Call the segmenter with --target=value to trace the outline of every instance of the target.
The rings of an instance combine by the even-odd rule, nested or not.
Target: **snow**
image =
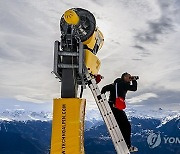
[[[129,118],[133,117],[145,119],[151,118],[152,119],[158,119],[160,120],[167,119],[171,120],[175,118],[178,118],[180,115],[179,111],[171,110],[163,110],[162,108],[151,110],[153,109],[138,108],[139,109],[133,108],[129,108],[125,110],[126,113],[128,117],[131,117]]]
[[[125,111],[127,115],[129,118],[133,117],[145,119],[151,118],[152,119],[168,119],[170,120],[175,118],[179,118],[180,116],[180,115],[179,111],[169,110],[165,110],[161,108],[152,110],[153,109],[137,108],[129,108],[125,109]],[[99,111],[97,110],[87,110],[86,113],[86,119],[89,120],[94,118],[96,119],[100,119],[98,120],[102,119]]]
[[[99,110],[97,109],[93,109],[89,110],[86,110],[86,112],[85,119],[92,122],[95,120],[97,121],[100,120],[102,121],[102,117]]]
[[[25,111],[24,109],[16,109],[12,110],[6,109],[5,111],[1,112],[0,113],[0,121],[26,121],[31,120],[29,121],[33,120],[48,121],[52,120],[52,114],[50,112],[46,112],[40,111],[42,112]]]
[[[152,110],[153,109],[139,108],[127,108],[125,111],[129,119],[133,118],[133,117],[141,119],[157,119],[161,121],[161,124],[157,127],[160,127],[173,119],[180,119],[180,113],[179,111],[169,110],[165,110],[161,108],[156,109]],[[93,119],[102,120],[102,118],[99,111],[97,110],[87,110],[86,113],[86,120],[92,121]]]
[[[156,127],[158,128],[164,125],[170,121],[174,119],[180,119],[180,113],[179,111],[169,110],[165,110],[161,108],[152,110],[152,109],[150,110],[143,108],[136,110],[138,109],[134,109],[130,108],[131,109],[126,109],[127,116],[130,118],[135,117],[141,119],[157,119],[161,121],[160,125]]]
[[[161,120],[161,124],[157,127],[160,127],[173,119],[180,119],[180,113],[177,111],[169,110],[165,110],[161,108],[152,110],[150,110],[143,108],[129,108],[125,110],[125,111],[127,115],[130,119],[134,117],[136,118],[143,119],[157,119]],[[30,121],[34,120],[47,121],[51,121],[52,119],[52,113],[50,112],[45,112],[43,111],[39,112],[29,111],[22,109],[17,109],[11,110],[7,109],[1,112],[0,113],[0,121],[26,121],[30,120]],[[86,114],[85,119],[86,121],[90,121],[92,123],[97,123],[98,121],[102,121],[102,118],[100,113],[98,109],[86,109]]]

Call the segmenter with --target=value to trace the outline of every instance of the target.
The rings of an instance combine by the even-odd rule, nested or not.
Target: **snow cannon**
[[[50,154],[65,153],[81,154],[85,154],[84,145],[84,129],[85,115],[86,99],[81,98],[84,88],[86,88],[86,84],[90,88],[94,98],[106,125],[113,142],[115,148],[118,154],[130,154],[128,148],[111,109],[105,95],[101,94],[100,90],[97,85],[98,81],[97,78],[100,67],[100,61],[97,56],[97,53],[102,46],[104,41],[103,35],[100,31],[96,26],[96,21],[92,13],[87,10],[80,8],[73,8],[66,11],[62,16],[60,20],[60,41],[55,41],[54,48],[54,67],[53,71],[57,78],[60,79],[61,85],[61,98],[55,98],[53,104],[53,117],[52,124],[51,147]],[[81,87],[80,97],[77,96],[78,88],[80,85]]]
[[[61,98],[77,98],[78,86],[81,86],[81,92],[86,87],[87,83],[84,77],[87,68],[89,73],[93,75],[98,74],[100,67],[101,63],[99,59],[96,55],[101,48],[103,44],[104,40],[103,34],[101,32],[97,27],[95,18],[93,14],[87,10],[80,8],[73,8],[66,11],[62,16],[60,20],[60,30],[61,34],[60,41],[55,41],[54,48],[54,67],[53,71],[56,76],[60,79],[61,85]]]

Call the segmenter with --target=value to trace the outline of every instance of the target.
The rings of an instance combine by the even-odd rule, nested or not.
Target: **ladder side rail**
[[[124,148],[122,149],[127,149],[125,150],[127,154],[128,152],[129,154],[129,151],[125,141],[118,125],[114,116],[107,100],[104,94],[101,94],[101,93],[96,83],[95,79],[94,79],[89,75],[91,78],[91,82],[93,86],[93,89],[95,89],[96,93],[94,96],[94,97],[101,96],[101,99],[99,100],[98,98],[98,102],[99,101],[101,101],[101,105],[102,104],[105,111],[107,111],[108,117],[109,119],[110,117],[111,123],[110,121],[112,129],[113,131],[114,129],[117,139],[116,141],[119,142],[116,144],[122,144],[120,145]]]
[[[111,118],[113,125],[114,123],[114,128],[118,137],[119,141],[118,143],[121,144],[121,145],[126,153],[127,154],[129,154],[129,151],[123,136],[120,129],[114,116],[112,112],[112,110],[110,114],[109,113],[110,120]],[[105,100],[103,101],[108,103],[104,103],[105,107],[106,105],[107,110],[111,110],[111,108],[110,107],[104,94],[103,93],[102,98]]]
[[[122,147],[120,150],[118,143],[118,139],[119,140],[117,137],[117,135],[115,131],[112,130],[114,129],[110,127],[113,125],[113,124],[107,115],[107,112],[102,104],[102,102],[98,100],[98,97],[97,99],[95,91],[92,90],[92,92],[98,107],[100,111],[106,125],[108,129],[110,135],[112,139],[114,145],[116,149],[116,151],[123,151]],[[92,85],[89,85],[90,89],[93,88]],[[120,154],[122,154],[122,152],[117,153]]]
[[[105,104],[109,105],[108,102],[103,102],[103,100],[100,93],[100,90],[98,94],[97,91],[98,87],[94,85],[96,85],[97,84],[93,83],[93,80],[91,77],[91,82],[92,84],[89,85],[94,97],[97,103],[98,101],[99,103],[96,105],[100,105],[98,104],[100,103],[101,106],[98,107],[100,107],[102,108],[104,112],[108,112],[105,114],[107,114],[107,118],[108,118],[110,123],[111,123],[110,128],[112,131],[115,127],[113,122],[112,124],[112,122],[109,118],[109,114],[113,112],[111,111],[110,107],[108,111],[107,108],[106,109]],[[99,100],[98,97],[99,95],[101,98]],[[119,140],[118,138],[117,141]],[[94,81],[95,83],[95,80]]]
[[[104,104],[110,105],[107,103],[109,102],[103,102],[103,99],[102,98],[98,99],[98,97],[99,95],[101,98],[100,90],[98,95],[97,91],[97,88],[99,87],[95,86],[97,87],[93,86],[97,84],[93,84],[93,83],[89,85],[90,88],[97,103],[98,107],[102,107],[101,108],[100,112],[101,110],[105,112],[104,113],[103,115],[102,113],[103,117],[105,113],[105,116],[107,113],[107,116],[106,117],[110,120],[108,121],[112,124],[110,126],[111,130],[113,130],[115,126],[114,127],[114,123],[112,123],[112,122],[109,118],[109,114],[113,112],[111,111],[110,107],[108,111]],[[91,77],[91,82],[93,82],[92,78]],[[112,125],[112,129],[111,127]],[[95,80],[94,81],[95,83]]]
[[[92,78],[88,72],[87,77],[89,81],[90,79],[91,83],[89,86],[97,103],[99,109],[101,113],[102,114],[106,124],[108,128],[108,130],[111,136],[117,151],[125,151],[124,152],[125,154],[129,154],[129,151],[126,144],[121,132],[118,126],[114,116],[112,113],[111,109],[106,99],[105,94],[104,96],[101,94],[99,89],[95,81],[96,80]],[[101,96],[101,98],[98,98],[98,96]],[[107,115],[104,113],[107,112]],[[107,121],[106,119],[107,117]],[[117,147],[118,145],[118,149]],[[119,152],[121,153],[123,152]]]
[[[126,144],[121,132],[118,126],[114,116],[113,114],[109,114],[110,112],[112,113],[110,106],[109,108],[109,112],[105,106],[109,106],[108,102],[107,101],[105,102],[101,99],[102,100],[98,100],[97,96],[99,96],[96,92],[95,90],[91,92],[93,93],[93,94],[98,106],[100,111],[103,109],[104,113],[105,111],[107,115],[103,116],[108,119],[107,123],[105,120],[105,122],[108,128],[108,130],[110,134],[117,151],[121,150],[120,154],[121,152],[122,154],[122,150],[124,154],[129,154],[129,151]],[[120,150],[117,150],[117,146],[118,148]],[[95,89],[95,87],[92,88]],[[104,114],[103,112],[102,115]],[[110,116],[111,115],[113,116]],[[113,119],[115,120],[112,120]]]

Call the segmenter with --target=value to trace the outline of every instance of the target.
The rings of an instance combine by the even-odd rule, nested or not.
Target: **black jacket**
[[[101,93],[103,93],[110,92],[109,99],[110,106],[112,107],[113,103],[114,104],[116,97],[115,84],[117,83],[118,98],[119,97],[121,97],[125,99],[127,91],[129,90],[130,91],[136,91],[137,89],[137,82],[136,80],[132,80],[132,85],[128,82],[126,82],[120,78],[117,78],[114,82],[114,83],[107,85],[102,88]]]

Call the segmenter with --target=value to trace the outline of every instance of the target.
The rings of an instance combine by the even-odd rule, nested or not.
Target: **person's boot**
[[[132,145],[129,149],[129,152],[137,152],[138,150],[138,148],[133,146]]]

